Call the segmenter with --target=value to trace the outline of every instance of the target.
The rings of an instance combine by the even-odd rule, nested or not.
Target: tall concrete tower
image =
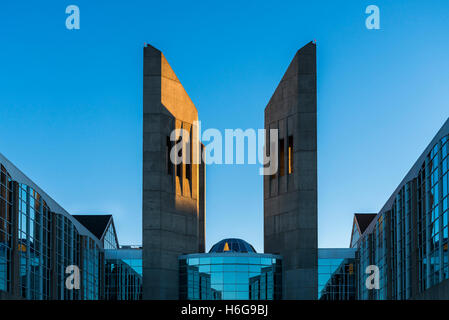
[[[278,129],[279,140],[278,149],[278,170],[276,174],[264,177],[264,252],[281,254],[283,258],[283,299],[316,299],[317,295],[317,112],[316,44],[310,42],[298,51],[292,61],[265,109],[265,129]]]
[[[144,49],[143,103],[143,271],[143,299],[179,299],[178,282],[178,255],[205,251],[205,165],[193,160],[200,159],[199,152],[202,147],[198,139],[198,127],[194,125],[198,118],[197,110],[161,51],[147,45]],[[182,156],[183,163],[175,164],[170,160],[170,151],[176,143],[176,155]],[[181,137],[180,132],[176,134],[174,141],[170,138],[173,129],[184,129],[187,134]]]

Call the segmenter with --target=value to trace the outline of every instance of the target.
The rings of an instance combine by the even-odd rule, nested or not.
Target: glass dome
[[[227,252],[242,253],[256,253],[256,252],[252,245],[251,245],[247,242],[241,239],[229,238],[230,239],[225,239],[220,241],[214,245],[212,247],[209,252],[210,253],[223,253]]]

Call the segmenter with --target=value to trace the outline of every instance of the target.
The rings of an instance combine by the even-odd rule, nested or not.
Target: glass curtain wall
[[[180,299],[185,300],[275,300],[281,299],[282,291],[282,261],[279,256],[260,254],[231,253],[217,254],[212,253],[210,254],[193,254],[179,257],[180,269]]]

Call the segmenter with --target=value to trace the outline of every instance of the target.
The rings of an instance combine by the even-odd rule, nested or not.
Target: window
[[[280,176],[284,176],[285,172],[285,160],[284,143],[284,139],[280,139],[279,148],[279,168]]]
[[[50,210],[39,194],[32,188],[24,184],[20,184],[19,204],[21,203],[18,214],[19,224],[19,235],[18,239],[20,266],[19,286],[23,298],[33,300],[45,300],[50,298],[50,288],[51,278],[50,274],[51,264],[51,260],[50,249],[51,251],[50,231],[51,217]]]
[[[288,139],[288,174],[292,174],[293,172],[293,136],[289,136]]]
[[[182,178],[182,168],[183,164],[181,160],[176,166],[176,173],[177,177]],[[176,143],[177,143],[177,150],[178,156],[180,156],[182,160],[182,148],[180,143],[182,139],[179,137]]]
[[[170,153],[173,146],[173,142],[171,141],[169,136],[167,136],[166,139],[166,159],[167,173],[168,175],[172,175],[173,173],[173,164],[170,157]]]
[[[0,171],[0,290],[4,291],[8,291],[10,287],[11,276],[11,272],[9,267],[11,262],[12,240],[12,226],[11,228],[12,220],[12,197],[13,183],[5,168],[1,164]]]
[[[191,166],[192,158],[192,134],[190,130],[189,134],[188,145],[187,145],[189,152],[188,151],[188,156],[186,160],[186,179],[190,181],[189,182],[191,181],[192,171],[192,164]]]
[[[119,248],[119,244],[118,244],[114,228],[112,223],[111,223],[108,228],[104,237],[104,248],[107,249],[117,249]]]
[[[249,299],[263,299],[276,300],[281,298],[281,293],[282,287],[281,282],[282,278],[281,273],[281,261],[275,258],[273,259],[269,258],[266,266],[260,263],[260,258],[255,262],[248,263],[248,257],[244,256],[238,257],[229,256],[227,257],[217,257],[211,258],[208,264],[198,264],[204,259],[190,258],[189,257],[179,261],[180,275],[180,298],[183,300],[198,300]]]

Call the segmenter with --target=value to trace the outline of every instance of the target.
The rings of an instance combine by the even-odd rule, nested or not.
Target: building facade
[[[103,246],[100,240],[96,237],[74,217],[69,214],[0,153],[1,178],[0,207],[0,296],[4,298],[42,300],[53,299],[69,300],[76,299],[101,299],[100,284],[103,270],[102,266],[103,260],[102,252]],[[70,265],[79,266],[81,282],[79,290],[68,290],[65,285],[66,269]]]
[[[209,253],[183,255],[179,257],[180,272],[179,277],[180,289],[179,296],[180,300],[280,300],[282,296],[282,259],[279,255],[263,254],[258,254],[251,245],[240,239],[224,239],[212,247]]]
[[[352,235],[351,246],[357,249],[360,268],[358,283],[358,299],[396,300],[415,299],[449,299],[448,228],[448,183],[449,120],[447,120],[407,174],[378,214],[366,216],[360,215],[355,217]],[[365,283],[367,275],[365,270],[369,266],[376,266],[379,271],[379,289],[368,289]]]
[[[142,300],[143,279],[142,260],[142,247],[137,247],[135,248],[129,247],[117,249],[109,249],[105,250],[105,300]]]
[[[318,300],[331,300],[335,301],[344,300],[355,300],[357,296],[358,264],[356,256],[356,249],[352,248],[320,248],[318,251]]]
[[[84,215],[72,216],[27,177],[0,153],[0,299],[55,300],[95,300],[109,298],[108,287],[105,288],[105,272],[110,261],[109,257],[105,262],[105,251],[111,250],[120,251],[112,215]],[[66,281],[73,271],[69,266],[75,266],[79,271],[79,287],[68,287]],[[140,286],[142,277],[140,272]]]
[[[201,146],[198,136],[198,114],[197,110],[161,51],[149,45],[144,48],[143,103],[143,205],[143,295],[145,299],[177,299],[179,290],[177,281],[179,269],[178,255],[205,251],[205,166],[201,164]],[[180,159],[176,164],[171,158],[175,156]]]
[[[70,215],[0,153],[0,299],[59,300],[129,300],[152,299],[215,300],[273,300],[286,299],[355,300],[449,299],[448,207],[449,203],[449,118],[438,132],[385,204],[379,213],[355,213],[349,249],[317,249],[316,45],[311,42],[298,51],[265,109],[265,129],[278,129],[278,170],[274,175],[264,176],[264,254],[257,253],[251,245],[240,239],[223,239],[205,253],[205,165],[202,159],[203,146],[199,141],[197,110],[161,52],[150,46],[144,47],[143,134],[143,247],[124,247],[119,244],[112,215]],[[72,265],[79,271],[79,286],[71,287],[66,281],[73,271]],[[378,285],[373,288],[367,286],[370,271],[377,274]],[[182,160],[174,164],[173,156]]]
[[[317,248],[318,244],[317,227],[317,127],[316,45],[312,41],[298,51],[292,61],[265,109],[265,128],[267,132],[267,152],[271,152],[269,129],[278,129],[278,170],[274,175],[264,176],[264,252],[278,254],[283,257],[283,298],[288,299],[316,299],[317,285]]]

